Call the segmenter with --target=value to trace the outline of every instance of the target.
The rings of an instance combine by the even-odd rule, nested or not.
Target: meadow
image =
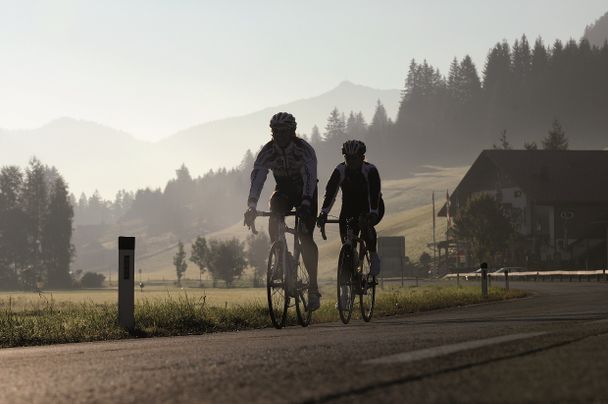
[[[116,295],[116,290],[42,293],[38,294],[6,293],[0,294],[0,347],[7,347],[107,340],[127,338],[200,334],[212,332],[271,327],[264,295],[265,289],[235,289],[170,290],[139,293],[135,309],[135,330],[130,333],[118,326]],[[470,286],[458,287],[447,283],[415,287],[386,287],[378,292],[374,318],[399,315],[526,296],[524,292],[491,287],[488,299],[482,298],[478,287]],[[313,314],[313,324],[338,321],[338,314],[335,308],[335,296],[329,284],[321,291],[324,295],[321,308]],[[295,325],[295,315],[292,311],[289,321],[289,325]],[[355,310],[353,321],[360,321]]]

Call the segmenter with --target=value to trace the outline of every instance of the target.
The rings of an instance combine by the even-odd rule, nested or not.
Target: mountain
[[[150,163],[159,157],[156,153],[157,148],[154,144],[136,139],[127,133],[92,122],[72,119],[63,117],[39,128],[31,130],[6,130],[0,133],[0,160],[3,165],[13,164],[24,167],[32,156],[36,156],[45,164],[55,166],[68,182],[71,191],[77,193],[84,191],[90,194],[97,189],[106,197],[112,197],[116,190],[124,188],[129,189],[155,184],[159,181],[152,180],[160,171],[155,165]]]
[[[593,45],[600,47],[608,40],[608,11],[594,23],[589,25],[585,28],[584,37]]]
[[[400,98],[400,90],[379,90],[347,82],[343,82],[332,90],[317,96],[266,109],[246,115],[209,122],[181,131],[155,143],[138,140],[128,133],[91,122],[67,118],[60,118],[40,128],[29,130],[0,130],[0,166],[13,164],[24,167],[32,156],[37,156],[44,164],[55,166],[66,179],[72,192],[90,194],[97,188],[104,198],[112,198],[118,189],[134,190],[145,187],[163,187],[183,162],[195,177],[213,169],[238,165],[246,150],[251,149],[255,152],[269,137],[268,121],[273,114],[279,111],[289,111],[297,117],[299,133],[310,133],[312,126],[317,124],[322,132],[327,117],[335,106],[347,114],[350,110],[362,111],[368,121],[372,118],[377,101],[381,99],[391,117],[395,117]]]
[[[265,109],[248,115],[210,122],[181,131],[161,141],[159,145],[170,154],[174,165],[179,165],[184,160],[187,166],[193,168],[195,173],[200,171],[199,167],[237,166],[246,149],[251,149],[254,153],[270,139],[269,118],[278,111],[287,111],[295,115],[298,125],[298,134],[309,134],[313,126],[317,125],[322,133],[328,114],[336,107],[347,115],[351,111],[362,111],[367,120],[371,121],[378,99],[384,104],[390,117],[396,116],[400,98],[400,90],[379,90],[345,81],[330,91],[315,97],[301,100],[278,106]]]

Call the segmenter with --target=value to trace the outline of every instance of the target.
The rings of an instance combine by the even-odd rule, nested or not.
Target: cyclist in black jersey
[[[381,220],[384,214],[384,205],[381,195],[381,182],[377,168],[365,160],[366,147],[364,143],[358,140],[349,140],[343,144],[342,151],[345,161],[335,168],[327,184],[323,205],[317,220],[317,224],[320,228],[325,222],[337,195],[338,189],[342,189],[342,204],[340,214],[340,232],[343,242],[346,236],[346,218],[358,218],[358,222],[354,227],[355,235],[362,231],[362,237],[366,242],[367,247],[370,252],[371,265],[370,274],[376,277],[380,271],[380,259],[376,251],[377,237],[374,226]]]
[[[304,140],[297,137],[295,131],[297,126],[294,116],[286,112],[279,112],[272,117],[270,124],[272,131],[272,140],[265,145],[257,155],[251,175],[251,186],[247,204],[248,208],[244,215],[244,224],[250,227],[255,219],[257,204],[269,170],[273,172],[276,183],[275,190],[270,200],[270,211],[286,213],[295,207],[303,225],[303,229],[298,233],[302,248],[302,257],[310,279],[309,303],[312,310],[316,310],[320,305],[320,296],[317,282],[318,248],[313,238],[314,226],[318,208],[317,179],[317,161],[314,149]],[[276,219],[271,215],[269,223],[269,233],[272,242],[276,241],[277,224]]]

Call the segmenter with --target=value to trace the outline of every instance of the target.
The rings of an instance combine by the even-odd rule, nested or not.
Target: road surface
[[[280,330],[268,329],[184,337],[161,338],[8,349],[0,350],[0,403],[163,402],[329,402],[570,402],[608,401],[608,287],[607,283],[558,283],[513,283],[512,287],[533,290],[531,297],[514,301],[492,303],[391,318],[376,318],[369,325],[357,320],[346,326],[339,324],[314,325],[306,329],[295,327]]]

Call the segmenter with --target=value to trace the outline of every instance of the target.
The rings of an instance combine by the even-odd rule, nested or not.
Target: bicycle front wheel
[[[296,307],[296,312],[298,320],[301,326],[306,327],[310,324],[312,316],[312,311],[308,302],[308,295],[310,282],[308,272],[303,264],[301,254],[300,256],[299,262],[295,263],[296,267],[296,289],[295,293]]]
[[[268,260],[267,275],[267,293],[269,312],[273,326],[278,329],[282,328],[286,324],[287,313],[289,302],[289,297],[287,293],[287,288],[286,277],[287,271],[284,267],[284,255],[286,252],[283,243],[276,241],[271,247]]]
[[[346,325],[350,320],[354,303],[353,284],[353,248],[349,245],[343,245],[340,251],[337,273],[337,305],[341,321]]]
[[[361,272],[361,294],[359,295],[360,301],[360,308],[362,317],[365,322],[369,322],[371,319],[373,314],[375,301],[376,279],[370,275],[370,260],[369,255],[367,252],[361,260],[360,268]]]

